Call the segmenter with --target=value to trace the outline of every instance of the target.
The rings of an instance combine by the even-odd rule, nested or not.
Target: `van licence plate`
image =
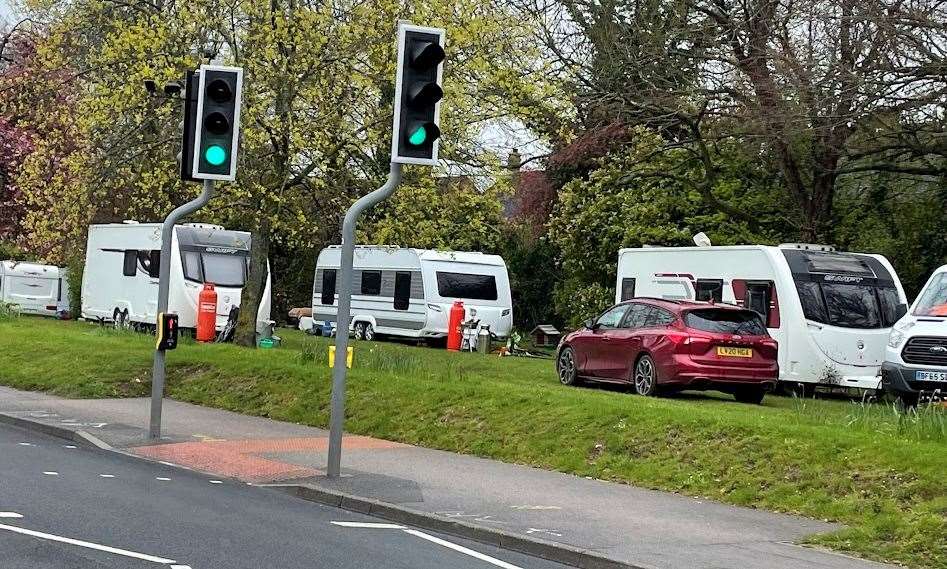
[[[726,347],[717,347],[716,352],[718,356],[731,357],[751,358],[753,355],[752,349],[748,348]]]
[[[947,382],[947,372],[918,371],[915,371],[915,379],[918,381],[934,381]]]

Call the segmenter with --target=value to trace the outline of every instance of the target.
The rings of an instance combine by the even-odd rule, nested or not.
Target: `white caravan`
[[[732,303],[757,311],[764,319],[770,333],[779,343],[780,380],[809,387],[816,384],[869,389],[879,389],[878,372],[885,356],[885,348],[891,328],[903,312],[906,299],[900,281],[888,260],[879,255],[837,252],[829,247],[799,244],[775,246],[654,247],[623,249],[619,252],[616,302],[636,296]]]
[[[506,265],[502,257],[475,252],[451,252],[381,246],[357,246],[355,251],[350,328],[358,339],[371,339],[377,334],[415,338],[442,338],[447,335],[449,310],[456,299],[463,301],[466,310],[465,320],[479,321],[479,326],[489,326],[489,330],[498,337],[509,337],[513,322],[511,293]],[[328,331],[337,320],[337,275],[341,258],[341,246],[332,246],[322,250],[318,258],[314,281],[312,317],[317,327]]]
[[[113,323],[118,327],[135,326],[154,326],[156,320],[161,242],[161,223],[126,223],[93,225],[89,229],[82,286],[82,318]],[[180,328],[196,328],[198,298],[204,283],[213,283],[217,294],[217,330],[226,326],[232,308],[240,305],[241,293],[249,271],[250,236],[248,232],[226,230],[219,226],[204,224],[176,225],[172,236],[169,293],[169,312],[178,313]],[[257,316],[258,331],[269,324],[270,317],[271,293],[270,274],[267,278]]]
[[[66,269],[53,266],[7,260],[0,262],[0,302],[15,305],[20,313],[48,316],[57,316],[68,311],[68,283]]]

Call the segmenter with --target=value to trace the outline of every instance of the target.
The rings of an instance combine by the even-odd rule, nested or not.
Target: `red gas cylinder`
[[[451,351],[459,351],[461,347],[462,337],[461,325],[465,316],[465,309],[462,301],[455,301],[449,311],[448,326],[447,349]]]
[[[199,294],[196,337],[197,341],[206,342],[215,341],[216,333],[217,294],[212,283],[205,283],[203,289]]]

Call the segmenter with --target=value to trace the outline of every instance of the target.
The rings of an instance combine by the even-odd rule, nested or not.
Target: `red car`
[[[562,384],[572,385],[584,380],[630,384],[639,395],[655,395],[659,390],[714,389],[733,394],[739,402],[760,403],[766,392],[773,388],[778,377],[777,342],[769,336],[761,317],[756,312],[731,305],[643,298],[636,298],[611,307],[596,319],[587,321],[585,327],[566,336],[557,350],[557,372]]]

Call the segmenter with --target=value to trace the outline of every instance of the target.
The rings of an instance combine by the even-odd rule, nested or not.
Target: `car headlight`
[[[887,342],[888,346],[894,349],[898,348],[904,339],[905,337],[905,333],[895,328],[896,329],[892,329]]]

